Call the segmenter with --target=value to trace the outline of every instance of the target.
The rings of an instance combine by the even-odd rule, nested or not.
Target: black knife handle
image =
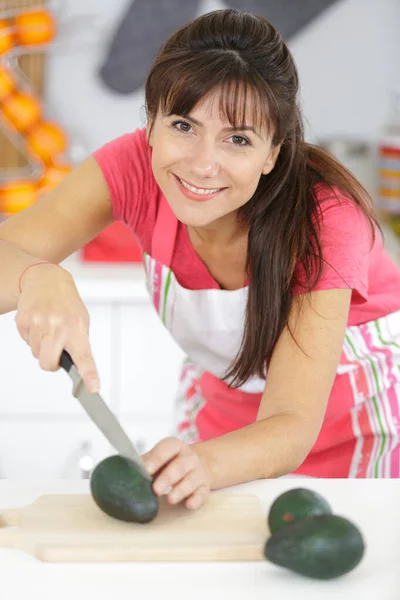
[[[71,357],[67,351],[63,350],[60,359],[60,365],[68,374],[74,364]]]

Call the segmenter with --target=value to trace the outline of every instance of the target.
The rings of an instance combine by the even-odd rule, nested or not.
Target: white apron
[[[152,242],[152,256],[145,254],[144,259],[147,277],[147,284],[155,307],[163,323],[178,344],[190,359],[194,363],[201,369],[221,378],[225,375],[240,349],[243,334],[248,288],[244,287],[236,290],[207,289],[203,290],[191,290],[181,286],[170,268],[175,243],[178,220],[163,197],[158,215]],[[249,393],[262,393],[266,381],[253,376],[239,388]]]

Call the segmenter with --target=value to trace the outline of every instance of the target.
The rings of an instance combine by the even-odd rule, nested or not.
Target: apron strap
[[[156,260],[169,268],[171,265],[175,243],[178,225],[178,220],[173,212],[164,196],[161,193],[160,198],[160,203],[152,238],[151,247],[151,255]]]

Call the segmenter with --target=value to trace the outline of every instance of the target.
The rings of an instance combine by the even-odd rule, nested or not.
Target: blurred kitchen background
[[[252,11],[269,18],[282,32],[294,55],[301,79],[301,97],[308,140],[325,146],[358,177],[371,194],[385,231],[385,242],[393,258],[400,263],[400,0],[193,0],[0,0],[0,219],[5,219],[29,205],[57,184],[73,166],[106,141],[145,125],[143,81],[154,54],[163,41],[186,21],[208,11],[229,6]],[[171,432],[174,401],[183,354],[161,325],[147,297],[138,248],[126,228],[118,224],[111,227],[64,264],[73,274],[91,316],[91,342],[101,379],[101,393],[143,452]],[[87,478],[94,464],[113,451],[71,395],[71,383],[65,372],[49,373],[42,372],[27,345],[19,338],[12,313],[0,317],[0,478],[29,479]]]

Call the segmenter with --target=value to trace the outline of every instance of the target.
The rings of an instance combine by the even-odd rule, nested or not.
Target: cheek
[[[161,171],[169,168],[183,160],[182,153],[182,149],[177,146],[177,145],[165,143],[158,143],[156,147],[153,147],[152,160],[153,164],[153,168],[160,172]]]
[[[262,171],[261,172],[262,167],[260,167],[252,162],[246,162],[246,164],[242,164],[240,168],[236,168],[232,173],[232,179],[236,182],[237,186],[244,190],[249,191],[253,194],[257,187]]]
[[[165,150],[159,142],[156,146],[153,146],[152,155],[152,165],[153,173],[157,181],[162,175],[165,167],[168,163],[168,156]]]

